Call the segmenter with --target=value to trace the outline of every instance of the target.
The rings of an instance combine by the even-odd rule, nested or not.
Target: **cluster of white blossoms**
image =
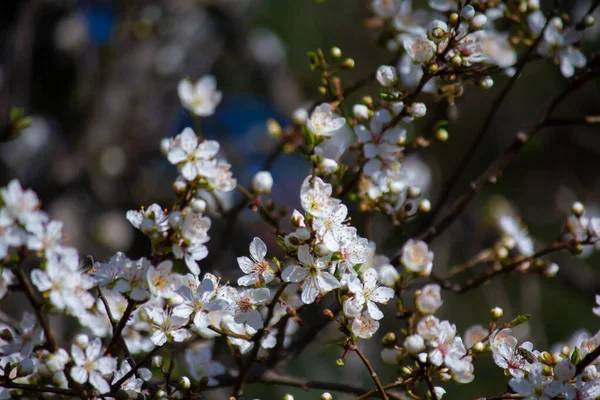
[[[600,394],[600,365],[598,360],[586,366],[585,370],[577,371],[577,363],[600,344],[600,331],[590,338],[587,334],[577,335],[572,346],[562,346],[559,350],[552,353],[535,350],[531,342],[525,342],[520,345],[510,329],[502,329],[491,333],[489,340],[489,344],[493,353],[494,362],[511,376],[509,384],[514,393],[519,394],[528,399],[541,399],[548,400],[556,398],[567,399],[596,399]]]
[[[183,375],[176,389],[167,378],[173,371],[156,355],[151,364],[164,373],[156,382],[155,398],[193,398],[206,386],[217,386],[223,377],[245,380],[255,360],[290,346],[302,320],[297,316],[305,305],[322,302],[327,295],[339,305],[339,315],[331,315],[346,337],[344,351],[357,351],[356,341],[373,338],[386,315],[407,319],[406,329],[385,336],[382,358],[386,364],[400,365],[400,373],[413,379],[414,387],[430,378],[467,383],[474,380],[473,358],[490,351],[496,364],[506,371],[512,392],[528,399],[593,399],[600,396],[600,369],[595,359],[579,372],[578,363],[600,345],[600,334],[583,337],[553,353],[536,351],[530,342],[519,344],[506,323],[499,330],[495,324],[502,314],[496,311],[489,329],[476,324],[459,337],[456,324],[434,316],[443,305],[440,281],[433,273],[434,254],[425,240],[405,240],[394,266],[388,257],[375,254],[376,245],[350,224],[349,209],[342,201],[346,166],[340,160],[347,150],[356,152],[356,194],[361,210],[382,211],[396,223],[432,207],[422,196],[421,182],[406,171],[405,149],[429,146],[430,139],[411,140],[404,125],[426,115],[428,107],[399,91],[413,85],[425,91],[442,90],[448,82],[460,88],[462,72],[482,69],[477,82],[486,88],[493,84],[485,68],[495,65],[510,73],[517,56],[509,35],[495,30],[495,21],[506,17],[504,3],[477,1],[463,6],[454,0],[429,0],[433,13],[412,10],[411,0],[372,0],[371,8],[389,31],[388,49],[403,52],[396,66],[381,65],[373,75],[382,88],[379,104],[368,96],[354,106],[350,117],[337,102],[317,104],[311,112],[297,112],[289,135],[303,135],[306,154],[313,169],[301,184],[299,195],[302,211],[294,210],[290,218],[294,229],[277,237],[286,259],[279,261],[261,238],[252,239],[248,253],[237,257],[238,279],[233,284],[199,267],[207,255],[211,221],[207,214],[207,195],[240,189],[257,209],[274,184],[270,171],[256,173],[248,191],[236,183],[229,163],[218,157],[220,143],[205,139],[191,128],[161,142],[161,150],[180,173],[174,184],[177,199],[170,209],[154,204],[125,214],[130,223],[150,239],[152,253],[134,261],[119,251],[107,261],[97,261],[85,268],[76,250],[63,244],[62,224],[41,211],[37,195],[14,180],[0,190],[0,300],[15,290],[24,290],[36,314],[25,312],[18,323],[0,323],[0,399],[22,395],[23,384],[70,391],[89,398],[135,398],[154,379],[148,365],[136,364],[133,356],[151,355],[165,347],[180,347],[196,392],[190,392],[190,378]],[[581,38],[557,16],[547,22],[535,0],[522,2],[518,12],[529,22],[521,27],[532,38],[544,34],[538,52],[558,60],[565,77],[584,65],[587,58],[574,46]],[[182,80],[177,90],[182,104],[196,119],[211,116],[223,97],[212,75],[195,82]],[[503,262],[515,248],[520,262],[534,256],[534,244],[524,225],[515,217],[504,215],[497,219],[503,236],[495,250]],[[578,245],[595,243],[600,237],[600,218],[585,218],[583,205],[575,203],[562,236],[564,248],[575,251]],[[86,331],[73,336],[69,351],[58,346],[45,313],[71,315]],[[217,337],[223,337],[242,368],[235,374],[213,358],[213,348]],[[446,390],[427,381],[429,393],[440,399]],[[416,287],[412,307],[402,296]],[[448,132],[439,127],[435,138],[444,142]],[[547,265],[545,275],[557,274],[558,265]],[[333,57],[341,58],[341,50],[334,48]],[[444,93],[450,100],[461,92]],[[247,364],[239,357],[249,353]],[[600,305],[592,310],[600,315]]]

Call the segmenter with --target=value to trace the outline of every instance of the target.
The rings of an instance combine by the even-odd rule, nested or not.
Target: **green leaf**
[[[311,51],[307,53],[307,54],[309,58],[309,66],[311,70],[312,71],[313,71],[317,68],[318,64],[318,57],[316,53],[316,52]]]
[[[316,141],[315,137],[311,131],[305,126],[303,126],[303,134],[304,144],[305,144],[307,148],[312,149],[314,148]]]
[[[526,314],[524,315],[520,315],[516,317],[516,318],[509,322],[509,327],[512,328],[522,324],[528,321],[531,316],[531,314]]]
[[[578,347],[575,347],[572,354],[570,359],[571,363],[575,365],[579,363],[581,360],[581,356],[580,351]]]

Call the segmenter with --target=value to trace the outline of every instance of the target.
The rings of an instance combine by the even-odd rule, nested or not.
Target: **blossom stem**
[[[252,340],[252,336],[239,334],[232,332],[226,332],[212,325],[211,325],[207,328],[223,336],[241,339],[246,340]]]
[[[58,345],[51,329],[48,317],[43,311],[43,303],[39,301],[32,286],[31,282],[20,266],[12,270],[13,271],[17,279],[22,286],[27,297],[34,310],[37,318],[43,330],[51,352],[54,353],[58,350]]]

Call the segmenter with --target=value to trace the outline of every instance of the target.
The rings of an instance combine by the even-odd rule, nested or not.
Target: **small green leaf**
[[[531,314],[526,314],[524,315],[520,315],[516,317],[516,318],[509,322],[509,327],[512,328],[522,324],[528,321],[531,316]]]
[[[311,131],[305,126],[303,128],[303,134],[304,144],[305,144],[307,148],[312,149],[314,148],[316,142],[315,137]]]
[[[572,354],[570,359],[571,363],[575,365],[579,363],[581,360],[581,356],[580,351],[578,347],[575,347]]]
[[[316,53],[316,52],[311,51],[307,53],[307,54],[309,58],[309,66],[311,70],[312,71],[316,69],[318,65],[318,57]]]

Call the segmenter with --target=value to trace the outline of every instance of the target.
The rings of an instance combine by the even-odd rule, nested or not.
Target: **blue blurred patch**
[[[87,5],[82,7],[82,11],[86,19],[88,27],[88,33],[91,40],[95,45],[100,46],[107,44],[110,39],[114,29],[115,23],[115,11],[113,6],[108,4],[96,4],[94,5]]]

